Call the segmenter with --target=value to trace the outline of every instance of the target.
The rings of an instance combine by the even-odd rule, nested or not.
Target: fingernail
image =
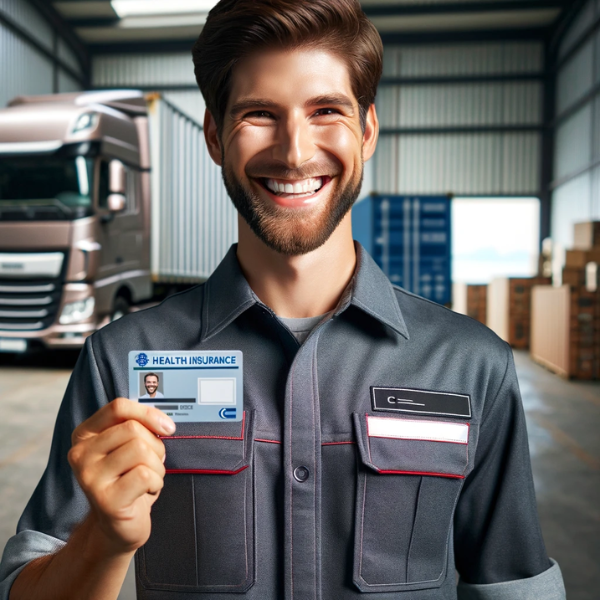
[[[165,453],[162,458],[162,462],[165,463],[166,457],[166,453]]]
[[[166,417],[161,417],[160,422],[163,429],[167,434],[172,434],[175,432],[176,428],[174,422]]]

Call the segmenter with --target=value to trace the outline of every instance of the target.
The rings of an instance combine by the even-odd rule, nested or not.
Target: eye
[[[262,110],[256,110],[258,111],[253,111],[248,113],[244,115],[244,118],[257,119],[268,119],[273,118],[272,114],[266,111]]]
[[[340,113],[337,109],[331,108],[323,108],[321,109],[320,109],[315,112],[315,116],[322,116],[339,115]]]

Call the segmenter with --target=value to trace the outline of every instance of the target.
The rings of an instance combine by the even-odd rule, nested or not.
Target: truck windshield
[[[53,156],[20,156],[18,157],[0,157],[0,220],[60,220],[80,218],[92,214],[93,170],[94,159],[80,156],[70,158]]]

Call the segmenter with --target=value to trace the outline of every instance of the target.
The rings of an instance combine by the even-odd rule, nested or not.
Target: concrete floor
[[[0,404],[3,408],[3,414],[0,420],[0,549],[4,549],[6,542],[15,532],[18,519],[46,466],[56,415],[78,353],[66,352],[39,353],[30,357],[23,357],[0,354]],[[118,600],[136,600],[133,566],[131,567]]]
[[[600,585],[600,383],[565,381],[533,363],[525,352],[516,352],[515,356],[528,423],[534,475],[541,521],[549,554],[560,563],[564,576],[569,600],[598,600]],[[74,354],[54,353],[23,357],[0,355],[0,405],[4,408],[0,427],[0,549],[14,532],[18,518],[45,467],[56,412],[76,358]],[[135,600],[135,594],[131,568],[119,600]]]

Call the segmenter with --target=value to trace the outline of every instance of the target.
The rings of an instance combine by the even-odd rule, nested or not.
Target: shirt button
[[[300,466],[295,469],[293,473],[294,477],[297,481],[302,483],[306,481],[309,477],[309,471],[307,467],[303,466]]]

